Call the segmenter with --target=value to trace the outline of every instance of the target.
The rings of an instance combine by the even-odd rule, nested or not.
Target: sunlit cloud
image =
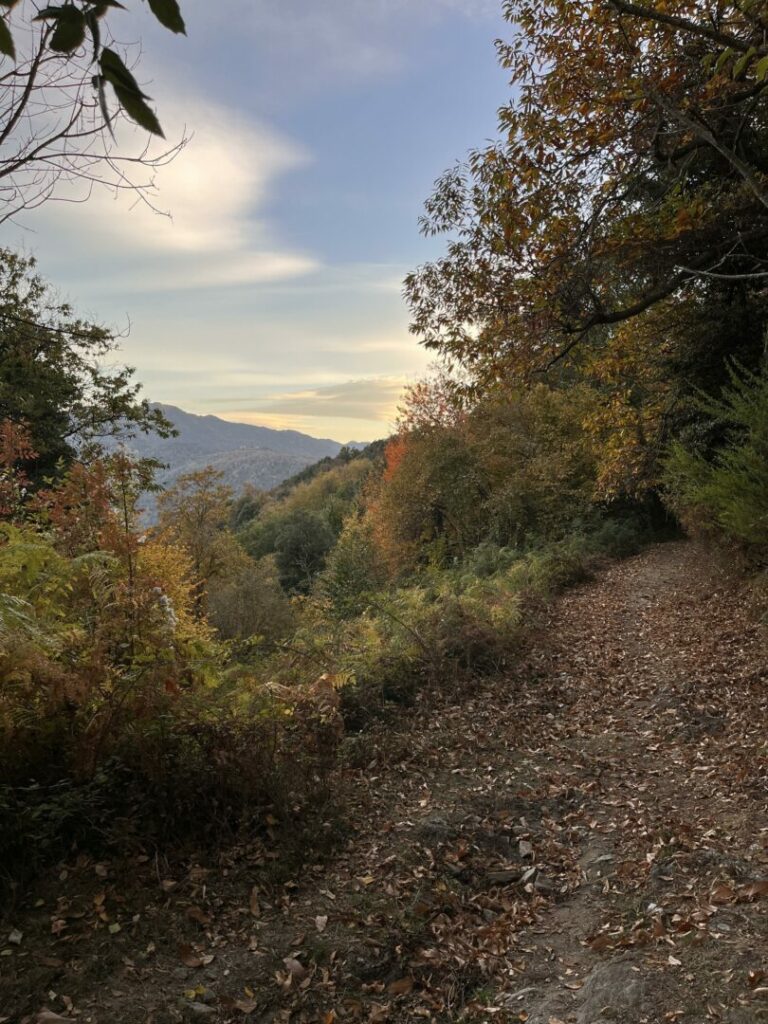
[[[136,193],[95,188],[86,204],[58,203],[29,216],[29,225],[49,252],[63,257],[62,244],[66,243],[70,259],[73,238],[79,239],[84,263],[91,254],[110,254],[109,260],[99,259],[94,283],[98,289],[128,293],[278,282],[298,278],[319,268],[317,262],[310,254],[286,250],[275,236],[265,213],[273,188],[280,179],[310,161],[307,152],[268,126],[248,121],[212,103],[189,96],[180,100],[168,95],[158,103],[168,139],[188,138],[187,144],[173,160],[156,171],[152,186],[143,197]],[[129,153],[137,147],[130,131],[119,138],[121,152]],[[194,129],[187,132],[180,110],[194,110]],[[72,184],[69,198],[78,199],[83,185]],[[162,143],[156,142],[150,151],[159,154]]]
[[[309,387],[276,395],[260,403],[255,407],[228,411],[226,418],[233,420],[246,417],[251,421],[266,415],[288,417],[314,417],[324,419],[349,419],[361,421],[374,421],[384,424],[393,419],[406,379],[401,377],[352,380],[319,387]]]

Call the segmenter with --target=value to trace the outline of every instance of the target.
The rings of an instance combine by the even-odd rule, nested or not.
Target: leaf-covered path
[[[68,867],[37,907],[17,909],[11,925],[20,933],[0,961],[0,1020],[56,1021],[47,1012],[101,1024],[191,1020],[281,1022],[527,1021],[531,1024],[677,1021],[740,1024],[768,1018],[768,820],[766,791],[768,702],[764,643],[743,591],[691,544],[655,546],[563,596],[542,621],[514,672],[449,704],[424,700],[395,733],[386,729],[351,742],[345,783],[352,826],[347,844],[322,863],[290,873],[260,844],[173,866],[140,858],[129,866],[81,861]]]

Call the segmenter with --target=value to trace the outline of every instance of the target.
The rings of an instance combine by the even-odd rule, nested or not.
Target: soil
[[[166,860],[147,852],[97,863],[83,854],[62,865],[4,913],[0,938],[0,1021],[29,1024],[74,1019],[95,1024],[167,1024],[184,1021],[332,1024],[337,1022],[526,1021],[530,1024],[657,1024],[661,1022],[745,1024],[768,1018],[768,668],[764,636],[744,585],[690,542],[655,546],[563,596],[544,613],[517,664],[505,675],[448,699],[425,695],[396,725],[347,739],[347,765],[339,777],[340,819],[320,822],[297,860],[269,839]]]

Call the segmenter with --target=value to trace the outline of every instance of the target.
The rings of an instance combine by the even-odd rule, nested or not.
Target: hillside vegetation
[[[551,612],[554,597],[656,541],[685,533],[725,556],[751,590],[729,582],[739,608],[738,647],[768,604],[768,290],[768,8],[760,2],[632,4],[609,0],[590,4],[507,2],[510,39],[498,52],[515,89],[499,120],[499,138],[441,177],[424,213],[423,231],[446,236],[445,255],[413,272],[405,282],[415,335],[436,355],[432,372],[405,392],[394,435],[362,451],[343,447],[270,490],[231,487],[215,465],[199,464],[157,492],[157,461],[137,457],[143,435],[173,435],[164,411],[142,402],[130,370],[104,370],[114,339],[61,304],[27,258],[0,252],[0,883],[19,907],[41,877],[124,858],[153,866],[161,888],[182,858],[239,858],[259,873],[241,918],[259,920],[262,890],[274,912],[268,929],[288,928],[301,863],[333,858],[355,897],[344,913],[371,930],[381,963],[334,982],[335,959],[310,945],[305,924],[282,943],[274,1000],[243,989],[215,1010],[222,1018],[270,1010],[272,1020],[323,1021],[454,1020],[484,1015],[549,1024],[571,1010],[560,997],[533,1013],[508,1003],[512,944],[552,900],[575,889],[585,819],[572,804],[576,788],[605,826],[609,804],[599,794],[604,772],[623,788],[632,781],[597,728],[627,744],[627,762],[651,773],[641,738],[663,747],[682,700],[681,731],[717,714],[746,787],[758,784],[740,750],[751,728],[716,694],[723,667],[708,647],[700,708],[684,687],[697,685],[695,659],[674,653],[695,613],[676,619],[675,602],[686,602],[686,557],[671,568],[663,656],[675,678],[668,683],[645,663],[657,656],[650,640],[631,640],[625,617],[648,613],[649,573],[619,575],[621,619],[608,614],[610,592],[564,602],[571,620]],[[387,840],[365,833],[370,862],[345,875],[345,844],[361,823],[360,799],[393,765],[411,764],[404,748],[446,715],[459,724],[446,740],[459,772],[492,772],[514,730],[531,727],[541,785],[518,779],[507,832],[524,862],[544,847],[559,881],[494,863],[497,884],[463,898],[474,850],[491,842],[439,818],[409,852],[422,887],[382,878],[400,855]],[[686,833],[674,808],[665,826],[643,800],[622,812],[625,832],[641,812],[653,849],[590,850],[617,862],[625,897],[592,934],[603,950],[705,932],[700,904],[683,910],[646,882],[653,864],[689,865],[697,900],[725,885],[715,904],[748,902],[761,895],[716,846],[718,879],[706,869],[704,824]],[[432,750],[423,780],[403,783],[412,798],[400,816],[393,789],[384,821],[395,831],[442,784],[450,804],[452,770]],[[647,783],[665,801],[698,770],[733,778],[698,731],[668,787]],[[673,1003],[638,1021],[726,1019],[703,988],[697,1018]],[[211,931],[202,875],[188,884],[190,920]],[[17,1014],[39,1012],[11,942]],[[564,741],[573,765],[554,767],[539,748]],[[725,600],[712,604],[709,635],[727,635]],[[581,749],[565,717],[574,710],[593,747]],[[181,1001],[185,1012],[210,1005],[194,985]],[[645,734],[623,712],[630,692],[633,714],[654,716]],[[193,971],[211,962],[187,945],[181,961]],[[600,664],[599,699],[590,705],[591,665]],[[92,927],[108,933],[120,921],[105,910]],[[761,674],[756,657],[742,667],[745,687]],[[500,718],[482,712],[482,695],[494,692]],[[141,509],[156,501],[156,522],[146,529]],[[395,899],[398,927],[380,931]],[[477,825],[497,811],[468,808]],[[260,956],[261,939],[237,933]],[[55,936],[71,927],[63,910]]]

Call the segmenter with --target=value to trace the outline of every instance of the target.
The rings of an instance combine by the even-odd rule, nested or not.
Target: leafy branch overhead
[[[133,75],[119,55],[103,43],[103,27],[106,16],[116,9],[126,10],[125,5],[115,0],[77,0],[60,5],[45,7],[32,17],[32,21],[44,23],[46,47],[54,53],[70,56],[87,46],[92,46],[93,62],[98,69],[93,78],[93,86],[98,91],[100,105],[106,122],[110,121],[105,89],[107,84],[112,86],[116,99],[129,118],[152,134],[163,137],[163,132],[157,117],[146,101],[150,98],[142,91]],[[186,30],[178,0],[147,0],[149,8],[158,21],[172,32],[185,34]],[[0,0],[0,6],[6,10],[0,18],[0,54],[15,60],[17,51],[11,24],[11,11],[21,7],[21,0]]]
[[[694,299],[717,281],[758,288],[768,272],[768,182],[764,144],[768,96],[767,6],[764,1],[669,0],[663,3],[598,0],[590,5],[556,0],[508,0],[503,7],[513,34],[498,45],[500,59],[515,89],[513,100],[500,111],[498,140],[471,154],[466,164],[444,173],[427,205],[423,230],[452,236],[444,257],[418,269],[406,282],[415,332],[434,351],[495,379],[501,367],[518,375],[545,370],[585,349],[591,339],[611,336],[618,325],[643,316],[658,304]]]

